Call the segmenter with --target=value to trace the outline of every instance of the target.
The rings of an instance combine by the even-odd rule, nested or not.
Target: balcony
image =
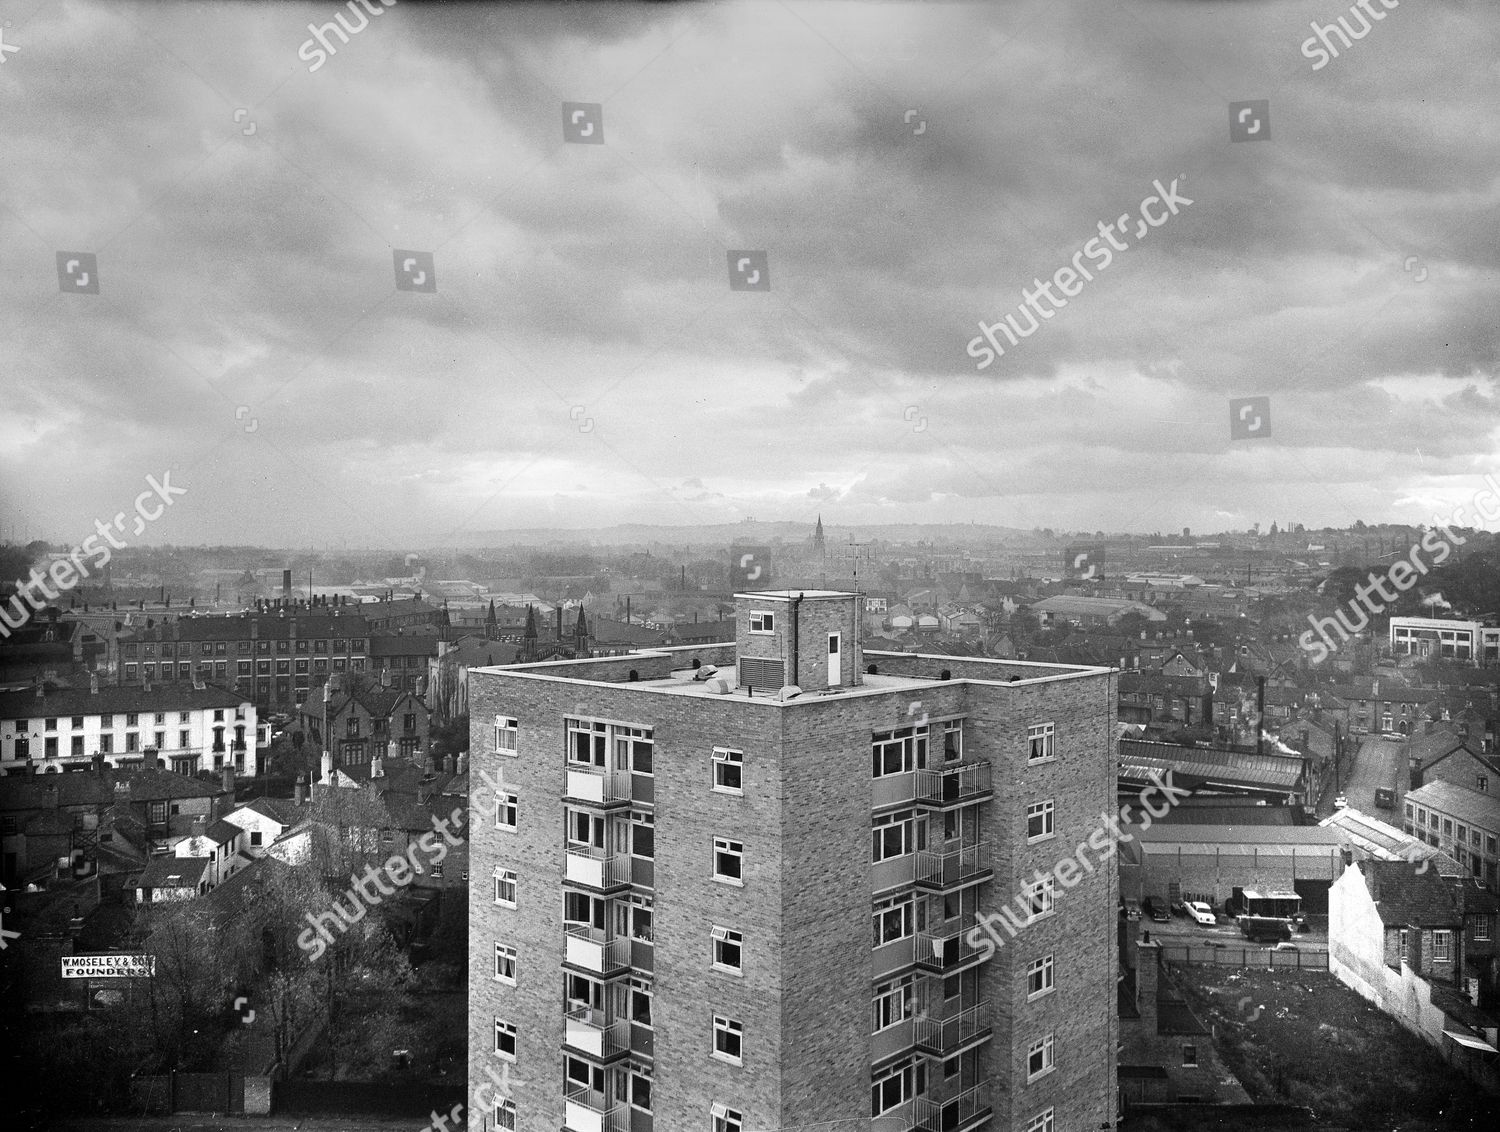
[[[988,842],[979,842],[941,850],[920,851],[917,855],[915,882],[920,887],[942,891],[946,891],[987,880],[992,876],[990,861],[990,848]]]
[[[915,801],[926,806],[940,808],[977,803],[992,798],[992,766],[987,760],[950,764],[916,772]]]
[[[566,1013],[565,1044],[572,1049],[590,1056],[597,1060],[607,1061],[630,1053],[631,1029],[629,1019],[613,1018],[611,1012],[597,1009],[583,1004],[571,1004]]]
[[[628,887],[631,882],[631,868],[629,855],[598,847],[569,844],[566,849],[565,864],[565,880],[599,890],[611,890]]]
[[[603,930],[584,924],[570,924],[565,930],[565,962],[600,975],[610,975],[631,967],[631,941],[627,936],[611,937]]]
[[[565,1095],[564,1132],[627,1132],[630,1126],[629,1106],[616,1102],[603,1093],[569,1082]]]
[[[566,777],[566,796],[568,800],[603,806],[626,806],[632,801],[632,777],[629,771],[600,768],[582,768],[574,765],[568,767]]]
[[[904,772],[880,777],[873,780],[872,789],[872,809],[877,810],[900,805],[911,805],[917,797],[917,776],[915,772]]]
[[[993,944],[988,952],[981,946],[977,947],[970,944],[966,937],[968,933],[967,928],[955,928],[948,934],[918,932],[915,956],[916,965],[921,969],[945,975],[967,968],[988,957],[993,951]],[[979,935],[982,943],[987,942],[981,929]]]
[[[928,1017],[919,1018],[916,1023],[915,1040],[918,1048],[933,1055],[946,1058],[987,1040],[991,1034],[991,1013],[989,1000],[982,1000],[978,1004],[957,1009],[948,1016],[940,1018]]]
[[[981,1084],[970,1088],[945,1101],[919,1096],[914,1103],[915,1124],[913,1132],[971,1132],[984,1126],[992,1114],[988,1084]]]

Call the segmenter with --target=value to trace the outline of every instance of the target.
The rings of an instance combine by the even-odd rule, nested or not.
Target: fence
[[[1329,956],[1326,950],[1278,950],[1255,946],[1222,946],[1162,945],[1161,952],[1163,958],[1169,961],[1192,965],[1207,965],[1267,969],[1292,968],[1329,971]]]
[[[395,1084],[387,1082],[284,1080],[272,1084],[272,1111],[278,1114],[383,1115],[414,1118],[418,1128],[434,1110],[444,1114],[466,1099],[463,1085]]]
[[[212,1072],[208,1073],[177,1073],[137,1077],[132,1083],[132,1104],[138,1112],[160,1114],[178,1112],[242,1113],[246,1111],[245,1097],[246,1079],[245,1074],[234,1072]]]

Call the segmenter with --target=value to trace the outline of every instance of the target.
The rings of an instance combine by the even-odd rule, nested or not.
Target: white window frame
[[[1027,974],[1027,1001],[1034,1001],[1055,991],[1055,962],[1054,953],[1050,952],[1029,963]]]
[[[872,1096],[872,1118],[878,1118],[909,1103],[916,1097],[927,1095],[926,1061],[908,1056],[889,1066],[878,1075],[872,1074],[871,1086]],[[881,1097],[881,1085],[894,1078],[901,1080],[900,1097],[889,1106],[885,1106]]]
[[[911,773],[927,767],[930,750],[930,727],[926,723],[872,734],[872,777],[878,779]],[[887,755],[896,754],[895,768],[891,769]]]
[[[738,1066],[744,1066],[744,1027],[741,1021],[722,1015],[712,1015],[713,1039],[710,1056],[720,1061]],[[721,1033],[727,1038],[737,1038],[740,1052],[738,1056],[720,1049],[719,1042]]]
[[[1031,923],[1055,914],[1056,908],[1055,882],[1053,876],[1049,875],[1027,885],[1026,892],[1029,915],[1026,923]],[[1039,911],[1037,896],[1041,897]]]
[[[748,632],[757,635],[773,635],[775,631],[775,611],[759,610],[750,610],[748,616]]]
[[[1027,1083],[1033,1082],[1055,1071],[1055,1033],[1049,1032],[1041,1038],[1031,1044],[1028,1049],[1027,1062]],[[1032,1060],[1040,1053],[1042,1063],[1040,1068],[1032,1070]]]
[[[1047,798],[1027,806],[1027,844],[1055,838],[1055,803],[1053,798]],[[1032,833],[1032,818],[1041,818],[1040,832]]]
[[[1446,929],[1435,929],[1433,933],[1433,962],[1453,962],[1453,933]]]
[[[1490,916],[1486,914],[1475,916],[1473,937],[1476,942],[1488,942],[1491,938]]]
[[[1031,1119],[1022,1132],[1055,1132],[1054,1119],[1054,1109],[1050,1107]]]
[[[730,838],[715,837],[713,846],[712,871],[712,879],[717,882],[737,887],[744,887],[744,843]],[[720,853],[739,858],[739,876],[735,877],[719,873]]]
[[[872,823],[872,865],[912,855],[917,849],[916,816],[914,810],[903,810],[873,818]],[[887,852],[887,834],[893,830],[900,830],[899,846],[895,852]]]
[[[494,724],[495,753],[513,757],[518,756],[518,718],[496,715]],[[507,747],[503,740],[508,737],[512,745]]]
[[[495,981],[511,986],[517,986],[517,949],[513,946],[495,943],[495,970],[494,977]]]
[[[916,911],[914,898],[910,893],[886,898],[875,902],[872,909],[873,946],[880,947],[912,937],[916,933],[915,920]],[[892,912],[898,912],[903,934],[886,938],[884,931],[886,916]]]
[[[876,985],[872,998],[871,1034],[875,1035],[900,1025],[912,1017],[916,1009],[916,996],[915,975],[910,974],[905,976],[883,982]]]
[[[495,885],[494,904],[514,909],[518,907],[518,875],[515,870],[505,869],[496,865],[493,876]],[[508,886],[510,894],[508,899],[501,895],[503,886]]]
[[[724,1105],[717,1102],[711,1105],[712,1132],[743,1132],[743,1114],[738,1110],[731,1109]]]
[[[493,1115],[495,1132],[514,1132],[517,1128],[517,1108],[514,1101],[501,1098],[495,1100]]]
[[[498,792],[495,807],[495,829],[514,832],[518,830],[519,796],[517,792],[503,790]],[[508,813],[512,819],[509,823],[502,821],[502,815]]]
[[[736,796],[744,796],[744,752],[733,748],[713,747],[712,752],[712,792]],[[740,782],[739,786],[729,786],[722,782],[720,775],[721,769],[732,766],[738,769]]]
[[[1050,721],[1028,726],[1028,764],[1032,765],[1055,760],[1055,723]],[[1039,748],[1042,753],[1037,753]]]
[[[495,1055],[501,1059],[513,1063],[517,1062],[518,1040],[518,1030],[515,1024],[507,1022],[497,1017],[495,1021]],[[509,1053],[502,1049],[502,1035],[509,1037],[512,1049]]]
[[[711,931],[711,967],[715,970],[743,977],[744,949],[743,932],[715,924]],[[739,949],[739,964],[731,964],[721,957],[723,946],[733,946]]]

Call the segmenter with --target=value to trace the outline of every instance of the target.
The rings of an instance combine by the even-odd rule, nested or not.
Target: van
[[[1247,916],[1240,917],[1240,928],[1245,937],[1254,942],[1275,943],[1290,940],[1292,936],[1291,927],[1285,919],[1271,917]]]

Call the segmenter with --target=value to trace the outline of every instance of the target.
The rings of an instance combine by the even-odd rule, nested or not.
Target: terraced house
[[[510,1062],[519,1086],[482,1116],[484,1129],[747,1131],[835,1122],[879,1129],[1054,1131],[1111,1127],[1116,1116],[1116,878],[1112,862],[1064,889],[1051,873],[1113,812],[1115,677],[1110,669],[867,651],[859,646],[860,595],[851,592],[813,590],[737,593],[735,642],[643,650],[620,656],[471,669],[472,756],[469,1079]],[[1029,910],[1001,947],[975,929],[975,914],[1019,903]]]

